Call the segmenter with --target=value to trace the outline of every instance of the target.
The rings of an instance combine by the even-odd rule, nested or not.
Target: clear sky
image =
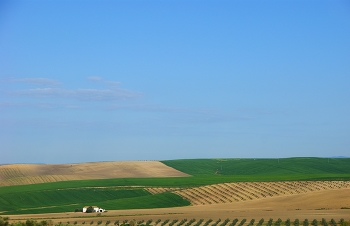
[[[350,2],[333,0],[275,0],[251,1],[247,0],[213,1],[185,0],[123,0],[119,1],[67,0],[33,1],[0,0],[0,164],[17,163],[71,163],[93,161],[150,160],[193,158],[271,158],[313,156],[317,157],[350,156]]]

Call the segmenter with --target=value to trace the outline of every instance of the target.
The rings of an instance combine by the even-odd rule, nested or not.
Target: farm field
[[[127,162],[102,162],[90,163],[68,164],[22,164],[0,165],[0,186],[6,186],[43,183],[62,181],[83,180],[115,178],[139,178],[162,177],[183,177],[188,175],[165,165],[158,161],[131,161]]]
[[[101,214],[100,218],[96,214],[70,213],[36,214],[14,215],[9,216],[14,221],[18,221],[28,219],[50,219],[57,223],[61,222],[65,223],[69,221],[72,223],[76,221],[80,224],[86,221],[86,225],[90,225],[92,220],[96,226],[98,220],[102,220],[104,225],[109,220],[113,224],[117,219],[121,222],[125,220],[145,221],[152,219],[153,223],[159,219],[163,222],[168,219],[170,221],[164,226],[168,226],[173,220],[194,219],[198,221],[201,219],[207,220],[212,219],[215,221],[219,219],[223,221],[228,218],[233,220],[237,217],[240,221],[247,218],[246,226],[252,218],[256,220],[255,225],[261,218],[265,218],[265,225],[270,217],[276,221],[280,218],[285,222],[288,218],[293,221],[298,218],[301,221],[300,226],[305,219],[309,219],[310,223],[314,219],[321,221],[323,217],[329,221],[333,218],[337,221],[341,219],[350,220],[350,209],[341,209],[345,206],[350,204],[349,198],[346,198],[350,191],[349,189],[341,190],[327,190],[304,194],[296,196],[282,196],[265,199],[259,199],[243,202],[220,204],[196,206],[191,206],[171,208],[140,209],[128,210],[112,210]]]
[[[311,220],[316,219],[321,220],[325,215],[338,220],[349,218],[350,214],[350,159],[296,158],[290,159],[214,159],[180,160],[163,161],[158,163],[173,172],[177,172],[184,177],[167,176],[147,178],[142,176],[152,173],[143,171],[140,178],[121,178],[90,180],[79,180],[32,184],[0,187],[0,216],[9,216],[14,221],[28,218],[39,219],[50,219],[56,222],[73,222],[82,223],[99,219],[104,221],[129,220],[160,220],[190,219],[195,218],[197,223],[201,219],[239,219],[256,220],[272,218],[277,219],[299,218],[303,221],[306,217]],[[109,211],[100,216],[85,214],[73,211],[88,205],[96,205]]]

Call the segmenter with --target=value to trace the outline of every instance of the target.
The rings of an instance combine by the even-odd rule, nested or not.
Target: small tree
[[[26,226],[35,226],[35,223],[37,223],[33,220],[28,220],[30,219],[26,220]]]
[[[86,213],[90,213],[94,212],[94,208],[91,206],[89,206],[86,211]]]

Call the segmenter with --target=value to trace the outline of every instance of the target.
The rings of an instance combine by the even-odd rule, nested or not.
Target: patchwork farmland
[[[60,166],[61,170],[50,170],[49,166],[36,166],[29,170],[30,166],[19,166],[23,168],[29,167],[26,174],[14,167],[11,172],[10,164],[4,167],[1,175],[2,185],[0,189],[0,216],[10,216],[12,221],[29,219],[51,219],[56,224],[64,222],[77,222],[77,224],[97,223],[96,219],[104,220],[105,224],[111,224],[117,221],[134,220],[146,222],[151,221],[153,226],[160,219],[160,224],[166,226],[176,226],[186,218],[184,225],[190,225],[203,226],[208,219],[212,219],[211,226],[219,219],[218,225],[224,224],[226,218],[230,220],[224,225],[231,225],[236,217],[240,221],[247,219],[242,225],[255,225],[259,226],[258,221],[265,218],[263,225],[269,225],[268,219],[273,217],[275,224],[287,225],[286,220],[298,218],[301,222],[307,219],[312,220],[317,219],[319,225],[324,215],[335,219],[339,225],[341,219],[350,216],[350,159],[295,158],[289,159],[205,159],[191,160],[151,161],[158,167],[158,171],[151,169],[147,172],[147,167],[143,167],[138,178],[137,172],[141,169],[133,169],[133,177],[105,178],[89,180],[80,180],[76,177],[70,181],[68,176],[75,170],[70,170],[68,165]],[[40,180],[32,180],[29,185],[9,185],[9,181],[22,180],[29,177],[51,176],[55,173],[66,176],[61,181],[50,183]],[[88,205],[98,206],[109,211],[98,216],[80,213],[73,211]],[[84,166],[95,177],[104,171],[103,163],[96,163],[97,169]],[[129,167],[125,161],[123,167],[119,167],[117,171],[121,173],[125,170],[125,176],[132,167],[137,167],[133,161]],[[106,168],[110,171],[120,163],[106,163]],[[279,217],[284,222],[279,222]],[[83,171],[78,174],[83,175]]]

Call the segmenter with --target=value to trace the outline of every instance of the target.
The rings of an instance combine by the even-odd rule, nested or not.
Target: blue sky
[[[190,1],[186,0],[114,1],[0,1],[0,145],[1,153],[0,164],[17,163],[68,163],[94,161],[155,160],[189,158],[257,158],[309,156],[323,157],[336,156],[349,156],[350,138],[350,1],[319,0],[315,1],[267,1]]]

